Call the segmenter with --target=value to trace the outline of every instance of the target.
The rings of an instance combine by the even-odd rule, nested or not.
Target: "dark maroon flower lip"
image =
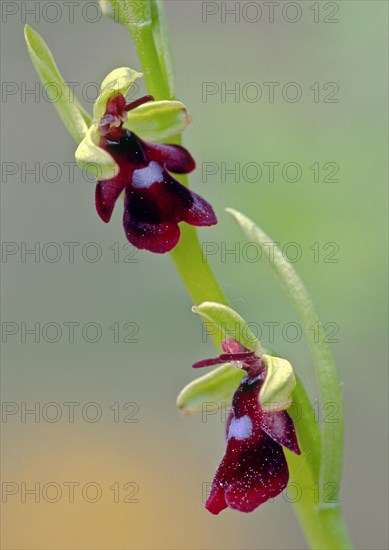
[[[232,408],[226,427],[227,449],[213,480],[211,491],[205,508],[215,515],[228,507],[243,512],[251,512],[261,504],[278,495],[286,488],[289,478],[289,472],[283,450],[283,446],[297,454],[301,453],[298,444],[293,421],[286,411],[267,412],[260,407],[259,392],[266,378],[266,373],[260,357],[234,340],[228,339],[222,343],[223,351],[229,351],[216,358],[195,363],[195,368],[234,361],[242,362],[241,368],[247,371],[233,397]]]
[[[127,112],[148,101],[153,101],[152,96],[145,96],[127,106],[123,96],[119,95],[108,100],[106,112],[100,123],[101,137],[99,145],[111,155],[119,167],[119,172],[114,178],[98,181],[96,189],[96,209],[103,222],[109,223],[116,201],[124,190],[125,197],[123,223],[126,236],[130,243],[138,248],[148,250],[155,253],[167,253],[179,242],[180,232],[179,223],[184,222],[197,227],[216,225],[217,218],[211,205],[201,197],[183,185],[170,175],[170,171],[179,174],[190,173],[195,167],[195,161],[187,150],[180,145],[151,143],[143,141],[135,133],[122,128]]]

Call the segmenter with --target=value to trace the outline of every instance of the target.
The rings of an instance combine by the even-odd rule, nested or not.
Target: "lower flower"
[[[201,361],[193,366],[198,367],[234,361],[237,367],[248,371],[234,395],[232,403],[232,411],[229,416],[226,428],[227,449],[214,478],[206,507],[211,513],[216,514],[228,507],[244,512],[251,512],[261,504],[278,495],[286,488],[290,476],[283,450],[283,446],[297,454],[301,453],[298,444],[293,421],[285,410],[271,412],[265,411],[260,407],[259,393],[267,374],[260,357],[234,340],[228,339],[223,342],[223,353],[218,360]]]

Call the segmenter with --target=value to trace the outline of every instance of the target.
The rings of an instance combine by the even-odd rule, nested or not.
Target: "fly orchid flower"
[[[138,136],[138,132],[146,139],[156,142],[172,138],[184,130],[191,118],[184,105],[176,101],[154,101],[152,96],[145,96],[127,105],[125,94],[140,74],[125,67],[111,72],[102,83],[100,95],[95,104],[93,124],[76,152],[76,158],[81,166],[95,172],[98,179],[95,198],[97,212],[104,222],[109,223],[116,201],[124,190],[125,195],[123,224],[127,240],[136,247],[156,253],[166,253],[177,245],[180,235],[179,222],[183,221],[194,226],[211,226],[218,222],[211,206],[201,197],[187,188],[170,175],[170,171],[179,174],[190,173],[195,167],[195,162],[189,152],[183,147],[178,145],[145,141]]]
[[[269,374],[261,357],[235,340],[228,338],[222,342],[223,353],[217,358],[201,361],[193,365],[194,368],[231,363],[236,367],[247,372],[234,394],[232,401],[232,410],[229,415],[226,428],[227,449],[214,478],[206,507],[212,514],[217,514],[227,507],[244,512],[250,512],[266,501],[278,495],[287,487],[289,472],[282,446],[299,455],[300,452],[293,421],[285,410],[265,410],[261,405],[259,395]]]

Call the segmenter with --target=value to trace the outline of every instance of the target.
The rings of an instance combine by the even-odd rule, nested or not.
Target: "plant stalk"
[[[157,99],[174,99],[172,64],[168,35],[162,3],[157,0],[136,0],[141,7],[140,12],[145,18],[126,25],[135,43],[144,74],[148,92]],[[316,502],[314,495],[309,492],[309,487],[317,481],[307,460],[301,463],[301,459],[287,452],[292,478],[302,489],[302,496],[294,503],[296,514],[312,549],[343,550],[353,548],[342,518],[340,505],[336,503],[328,506]],[[214,301],[229,305],[219,285],[202,252],[196,229],[185,224],[181,229],[180,241],[170,254],[195,304],[205,301]],[[336,456],[339,451],[338,447],[326,450],[334,456],[330,470],[340,472],[341,458]],[[323,377],[318,383],[323,385],[323,393],[328,397],[327,382]],[[180,181],[187,185],[187,177],[181,177]],[[127,4],[129,0],[119,0],[119,3]],[[174,142],[181,143],[180,135]],[[328,357],[322,357],[323,361],[328,361]],[[216,335],[215,341],[221,341]],[[342,445],[341,439],[336,445]],[[324,477],[328,478],[325,472]]]

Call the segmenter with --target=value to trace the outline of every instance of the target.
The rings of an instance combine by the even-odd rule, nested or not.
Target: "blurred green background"
[[[248,516],[227,510],[215,519],[203,509],[203,496],[224,451],[222,415],[183,419],[175,408],[176,394],[194,375],[190,363],[215,353],[212,342],[204,337],[199,319],[191,313],[189,298],[168,257],[139,252],[136,263],[126,263],[120,203],[109,226],[101,222],[94,209],[94,186],[75,168],[74,183],[69,182],[67,163],[73,161],[74,146],[52,106],[43,97],[23,93],[36,87],[38,79],[23,42],[23,20],[38,30],[49,44],[64,78],[92,97],[95,89],[85,84],[101,81],[112,68],[125,65],[141,68],[125,29],[96,16],[91,2],[74,2],[75,21],[70,21],[68,8],[55,12],[55,2],[3,2],[2,55],[3,102],[2,107],[2,240],[13,253],[3,256],[2,309],[3,329],[18,332],[2,338],[2,441],[3,513],[2,546],[11,549],[294,549],[307,547],[287,498],[280,497]],[[223,210],[227,205],[244,211],[280,244],[297,243],[303,255],[295,265],[312,294],[323,321],[340,327],[333,345],[344,391],[347,430],[342,498],[346,518],[357,548],[387,549],[387,402],[386,305],[387,3],[379,1],[297,2],[302,18],[291,24],[297,13],[282,2],[271,23],[262,2],[238,2],[236,15],[222,16],[223,3],[165,1],[176,67],[178,97],[188,105],[194,119],[184,138],[199,167],[191,177],[192,188],[212,202],[220,219],[217,227],[199,230],[201,240],[219,247],[209,260],[233,306],[248,320],[263,328],[262,341],[292,361],[314,401],[318,397],[310,357],[303,337],[294,343],[281,335],[286,323],[299,321],[266,265],[247,260],[240,232]],[[251,182],[240,173],[222,180],[220,171],[204,182],[202,162],[233,167],[235,163],[298,163],[302,178],[292,184],[279,169],[271,183],[264,168],[262,180]],[[293,103],[282,97],[281,88],[292,81],[302,88],[302,99]],[[88,323],[99,323],[102,339],[95,343],[84,341],[81,330]],[[82,258],[82,246],[93,241],[103,251],[95,264]],[[323,166],[330,161],[339,165],[338,182],[324,182]],[[255,83],[248,94],[260,85],[264,96],[254,103],[241,90],[248,83]],[[39,323],[41,342],[22,336],[22,322],[29,328]],[[122,342],[133,326],[122,329],[129,322],[139,325],[138,342]],[[328,81],[338,84],[337,103],[323,102],[332,88],[323,89]],[[334,263],[324,262],[330,241],[339,247]],[[20,252],[40,242],[39,262]],[[203,101],[202,93],[205,82],[212,82],[217,92]],[[269,342],[265,323],[278,322],[274,342]],[[273,103],[268,100],[266,82],[278,82]],[[39,483],[39,502],[22,491]],[[66,322],[76,322],[74,342],[69,342]],[[222,86],[241,89],[237,97],[221,94]],[[68,242],[77,243],[74,262],[68,262]],[[238,247],[238,257],[222,255],[222,247]],[[23,173],[23,162],[28,170],[38,163],[38,177]],[[320,165],[320,182],[314,182],[312,164]],[[40,403],[36,418],[22,413]],[[23,7],[38,6],[38,15],[23,13]],[[114,322],[120,325],[119,343],[114,342]],[[114,261],[112,246],[120,246],[119,262]],[[319,102],[309,88],[319,82]],[[314,261],[312,245],[320,247],[319,262]],[[69,421],[70,402],[75,404],[74,422]],[[54,331],[59,324],[63,333],[56,344]],[[63,256],[56,262],[48,261],[59,249]],[[70,482],[76,483],[73,502],[69,495]],[[258,3],[262,9],[262,19],[255,21]],[[93,504],[96,488],[101,490],[101,498]],[[57,182],[55,176],[58,165],[63,173]],[[93,325],[85,338],[94,339]],[[324,17],[340,20],[325,24]],[[127,496],[139,502],[122,502]]]

